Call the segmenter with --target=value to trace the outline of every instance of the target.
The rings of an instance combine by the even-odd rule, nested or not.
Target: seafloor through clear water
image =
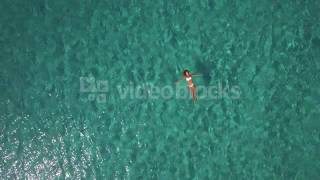
[[[0,5],[0,179],[195,179],[320,179],[320,6],[320,0],[160,0],[156,1],[140,0],[2,0]],[[125,96],[123,87],[135,88],[146,84],[158,87],[173,87],[185,68],[202,75],[193,78],[195,85],[206,87],[219,86],[236,87],[236,99],[223,94],[214,98],[199,98],[194,104],[190,97],[182,98],[163,96],[154,98]],[[187,89],[186,81],[176,85]]]

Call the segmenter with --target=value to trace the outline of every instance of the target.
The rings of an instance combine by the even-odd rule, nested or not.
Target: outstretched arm
[[[195,76],[202,76],[202,74],[198,73],[193,73],[190,75]]]
[[[175,82],[178,83],[185,78],[183,76],[178,80]]]

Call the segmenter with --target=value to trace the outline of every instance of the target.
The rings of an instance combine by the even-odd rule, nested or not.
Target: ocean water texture
[[[320,1],[314,0],[242,0],[162,0],[158,1],[136,0],[70,0],[66,1],[32,0],[27,1],[11,0],[2,0],[0,4],[0,156],[0,179],[235,179],[320,179],[320,173],[320,11]],[[203,75],[194,79],[196,85],[210,87],[220,82],[224,85],[238,86],[242,92],[239,99],[221,98],[208,100],[202,99],[193,104],[191,99],[162,98],[150,99],[120,98],[117,87],[150,83],[158,87],[173,86],[185,68]],[[100,92],[81,92],[80,77],[92,77],[98,81],[107,81],[107,90]],[[186,86],[184,81],[179,86]]]

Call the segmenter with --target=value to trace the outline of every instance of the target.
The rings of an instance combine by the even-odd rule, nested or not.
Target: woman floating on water
[[[196,87],[193,83],[192,78],[192,76],[200,76],[200,74],[191,74],[189,70],[184,70],[183,73],[183,75],[181,79],[177,81],[177,83],[184,79],[187,81],[188,85],[190,91],[192,96],[193,102],[195,102],[196,98],[197,100],[196,93]]]

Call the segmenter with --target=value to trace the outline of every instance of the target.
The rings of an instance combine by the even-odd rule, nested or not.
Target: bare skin
[[[184,70],[183,75],[180,80],[177,81],[177,83],[184,79],[187,81],[188,85],[193,101],[194,103],[197,99],[196,92],[196,87],[193,82],[192,79],[193,76],[200,76],[200,74],[191,74],[189,70]]]

